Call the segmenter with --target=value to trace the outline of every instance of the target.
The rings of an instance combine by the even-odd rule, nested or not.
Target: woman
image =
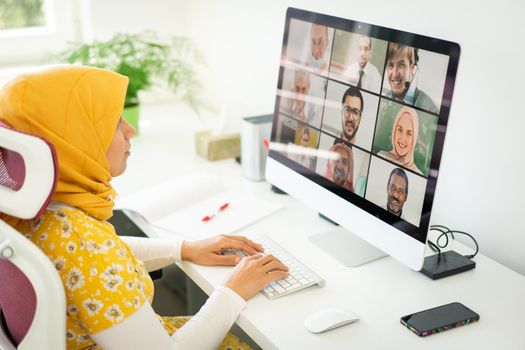
[[[36,244],[54,263],[64,285],[67,307],[66,336],[68,349],[175,349],[179,348],[206,349],[217,348],[249,299],[271,281],[287,276],[287,268],[273,257],[261,255],[262,247],[242,236],[221,236],[194,242],[129,238],[129,245],[117,236],[112,225],[106,221],[112,214],[115,192],[110,183],[112,177],[124,173],[130,152],[130,138],[135,132],[121,117],[128,81],[126,77],[109,71],[88,67],[64,66],[22,76],[7,84],[0,93],[0,118],[18,130],[38,135],[50,141],[56,149],[59,164],[57,189],[52,202],[40,218],[31,221],[2,217]],[[153,295],[153,284],[146,270],[158,269],[181,259],[207,265],[237,265],[225,285],[217,288],[200,311],[192,318],[161,318],[156,316],[151,306]],[[230,248],[244,250],[252,255],[240,261],[238,257],[221,255],[222,251]],[[245,344],[229,334],[220,347],[233,346],[246,349]]]
[[[394,122],[391,136],[392,150],[388,152],[386,151],[380,151],[378,155],[417,173],[422,175],[422,173],[417,167],[414,162],[414,153],[418,135],[419,123],[417,112],[413,108],[407,107],[402,107],[396,117]]]
[[[309,147],[311,136],[310,138],[311,133],[309,128],[305,126],[300,133],[301,137],[299,146],[300,146],[304,149],[304,153],[292,154],[291,157],[293,160],[305,167],[311,169],[312,167],[312,157],[306,153]]]

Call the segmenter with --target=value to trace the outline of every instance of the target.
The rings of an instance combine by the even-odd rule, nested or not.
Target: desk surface
[[[128,162],[128,170],[124,176],[112,182],[119,193],[127,194],[178,176],[204,172],[216,174],[228,187],[242,190],[270,200],[282,203],[286,208],[244,229],[240,232],[249,237],[263,233],[280,243],[283,247],[325,279],[327,283],[324,288],[312,287],[282,298],[270,301],[260,294],[250,300],[238,320],[237,324],[264,349],[378,349],[382,348],[425,349],[525,349],[525,334],[522,330],[521,320],[525,312],[525,277],[480,254],[476,256],[476,269],[440,280],[434,281],[388,257],[354,268],[345,267],[311,243],[307,238],[313,234],[330,230],[335,227],[319,218],[316,212],[290,197],[271,193],[268,183],[250,181],[241,177],[241,167],[232,160],[209,162],[195,155],[193,133],[203,127],[190,109],[177,103],[144,107],[143,118],[149,126],[142,129],[141,135],[132,141],[132,156]],[[399,318],[404,315],[457,300],[480,314],[480,322],[468,326],[423,338],[419,338],[400,324]],[[310,314],[326,306],[347,308],[360,316],[360,321],[322,334],[311,334],[303,327],[303,321]],[[227,267],[206,267],[182,262],[182,269],[208,294],[227,277],[231,269]],[[460,252],[470,252],[470,248],[454,242],[454,249]]]

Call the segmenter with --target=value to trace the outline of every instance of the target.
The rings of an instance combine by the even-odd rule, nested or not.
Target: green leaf
[[[196,77],[196,67],[204,64],[203,58],[189,39],[182,37],[171,37],[169,41],[161,40],[156,33],[150,31],[134,34],[118,33],[109,40],[72,46],[58,55],[55,59],[62,62],[94,66],[115,71],[128,77],[129,83],[126,98],[126,107],[139,104],[138,96],[139,92],[146,90],[155,85],[165,84],[175,93],[190,104],[194,109],[198,110],[198,93],[201,86]]]

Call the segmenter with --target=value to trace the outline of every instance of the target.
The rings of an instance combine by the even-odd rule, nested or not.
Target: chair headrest
[[[6,123],[0,120],[0,212],[22,219],[32,219],[37,217],[44,211],[51,199],[56,188],[58,164],[56,153],[53,145],[40,137],[15,130]]]

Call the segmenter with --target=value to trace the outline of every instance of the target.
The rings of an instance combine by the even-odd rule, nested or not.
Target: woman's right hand
[[[225,283],[225,285],[240,295],[243,299],[248,300],[273,281],[279,279],[288,278],[288,268],[273,255],[266,255],[256,254],[242,259],[236,266],[232,274]]]

